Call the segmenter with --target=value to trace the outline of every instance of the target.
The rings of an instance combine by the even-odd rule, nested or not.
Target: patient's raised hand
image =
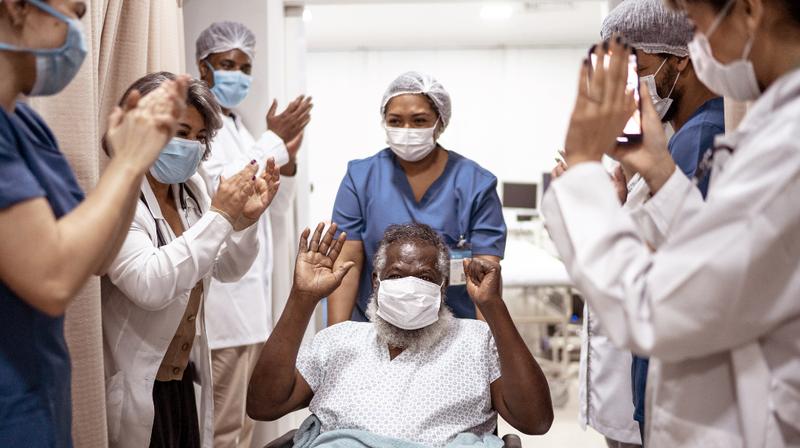
[[[354,266],[354,262],[347,262],[334,270],[333,267],[346,239],[346,235],[343,231],[335,241],[334,236],[337,226],[334,222],[323,235],[325,224],[320,222],[315,230],[310,242],[308,240],[310,229],[305,229],[301,236],[294,274],[294,293],[300,298],[318,301],[338,288],[346,274]]]
[[[479,306],[497,300],[502,300],[502,287],[501,268],[500,264],[488,260],[476,258],[474,259],[464,259],[464,271],[466,275],[467,285],[467,292],[474,302]]]

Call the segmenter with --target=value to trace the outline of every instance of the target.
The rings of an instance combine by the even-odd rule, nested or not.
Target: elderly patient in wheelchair
[[[449,283],[450,261],[448,248],[433,229],[420,223],[388,227],[374,259],[373,291],[368,310],[369,322],[344,322],[320,331],[310,344],[301,347],[303,336],[316,305],[340,285],[353,263],[335,263],[346,237],[342,232],[337,239],[335,223],[325,232],[322,222],[311,235],[307,228],[301,237],[292,290],[280,320],[263,348],[248,387],[247,412],[255,420],[274,420],[308,405],[312,414],[284,447],[503,447],[503,441],[496,436],[497,414],[523,434],[545,434],[553,421],[553,411],[546,378],[521,338],[502,299],[502,283],[499,264],[478,258],[464,261],[468,292],[485,321],[454,318],[444,296]]]

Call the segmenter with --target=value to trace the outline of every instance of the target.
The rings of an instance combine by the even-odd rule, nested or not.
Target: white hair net
[[[407,94],[423,94],[427,96],[434,105],[437,112],[442,123],[441,132],[445,129],[449,123],[451,116],[451,101],[450,96],[441,83],[431,76],[426,74],[410,71],[401,75],[393,81],[385,91],[381,105],[381,117],[385,116],[386,106],[391,99],[397,96]]]
[[[601,36],[603,40],[610,39],[615,32],[622,34],[630,45],[635,48],[650,54],[661,53],[671,54],[680,57],[685,57],[689,55],[688,44],[693,38],[693,27],[684,13],[670,10],[659,0],[625,0],[610,12],[604,21],[601,28]]]
[[[252,59],[254,58],[255,37],[251,30],[241,23],[228,21],[214,22],[207,28],[201,32],[196,41],[196,56],[197,60],[203,60],[211,54],[226,52],[235,49],[239,49],[245,53]]]

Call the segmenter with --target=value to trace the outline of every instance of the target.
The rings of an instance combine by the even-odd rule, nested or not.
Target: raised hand
[[[484,259],[475,258],[473,259],[465,259],[463,263],[467,282],[467,291],[474,303],[478,306],[497,300],[502,300],[502,285],[501,268],[500,264]]]
[[[675,164],[668,150],[666,134],[660,118],[652,103],[646,83],[642,82],[640,88],[641,92],[643,139],[639,145],[617,146],[608,154],[619,162],[632,172],[637,172],[644,178],[654,195],[675,170]]]
[[[268,158],[264,172],[256,178],[254,186],[254,192],[243,207],[242,213],[234,227],[236,231],[242,230],[256,223],[269,206],[277,193],[280,185],[280,178],[279,169],[275,163],[274,158]]]
[[[303,131],[310,121],[310,112],[313,107],[312,98],[301,95],[291,102],[283,112],[276,114],[277,108],[277,100],[274,100],[267,114],[267,129],[273,132],[281,138],[287,145],[294,141]]]
[[[584,161],[599,161],[604,153],[610,153],[616,146],[616,139],[621,133],[636,107],[633,91],[627,90],[628,63],[631,50],[627,45],[623,45],[618,35],[609,44],[597,45],[595,51],[597,62],[593,76],[589,78],[590,61],[585,59],[580,71],[577,97],[565,142],[566,162],[571,166]],[[607,58],[611,59],[606,69],[605,64]]]
[[[129,95],[125,105],[114,110],[109,118],[109,127],[106,138],[114,157],[131,163],[134,168],[143,172],[150,168],[168,141],[174,136],[178,120],[185,112],[189,76],[181,75],[174,81],[165,81],[161,86],[142,98],[138,92],[134,92]]]
[[[341,233],[338,239],[333,238],[337,228],[335,223],[331,225],[323,238],[324,223],[320,223],[315,230],[310,242],[308,240],[310,229],[305,229],[300,238],[299,249],[295,268],[293,290],[300,297],[317,302],[331,293],[338,288],[345,276],[356,263],[348,262],[343,264],[335,270],[333,268],[346,239],[345,232]]]
[[[221,176],[219,185],[213,198],[211,204],[211,209],[219,212],[228,219],[235,228],[246,204],[255,191],[256,176],[255,175],[258,169],[258,164],[253,161],[232,177],[227,179]]]

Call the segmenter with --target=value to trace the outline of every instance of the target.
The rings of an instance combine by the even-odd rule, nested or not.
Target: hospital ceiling
[[[517,1],[455,1],[433,0],[424,1],[356,0],[289,0],[286,5],[306,6],[306,37],[309,51],[366,50],[385,50],[456,49],[517,47],[550,48],[584,46],[598,39],[601,21],[609,9],[609,0],[539,0]]]

